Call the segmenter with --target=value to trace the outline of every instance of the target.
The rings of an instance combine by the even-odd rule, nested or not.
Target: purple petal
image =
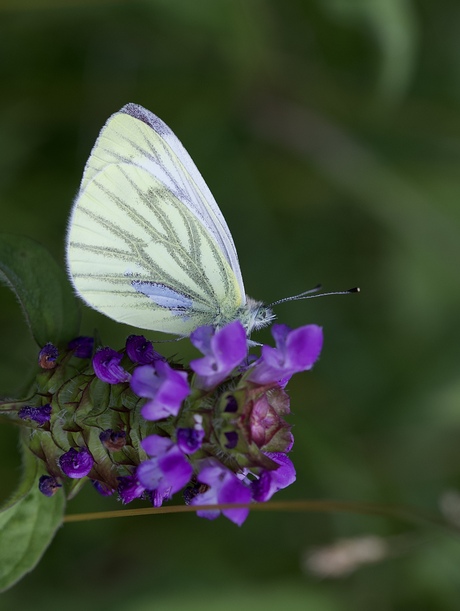
[[[165,455],[158,460],[159,467],[162,470],[166,486],[171,488],[171,495],[180,490],[189,483],[190,480],[193,473],[193,468],[183,454],[180,449],[176,446]]]
[[[74,351],[74,356],[81,359],[90,358],[92,354],[94,345],[94,338],[85,336],[80,336],[68,342],[68,349]]]
[[[158,490],[148,491],[153,507],[161,507],[164,501],[168,501],[171,497],[171,496],[168,491],[162,493]]]
[[[126,353],[132,362],[143,365],[152,363],[156,360],[164,358],[154,350],[151,342],[141,335],[131,335],[127,338],[126,345]]]
[[[156,370],[162,382],[155,399],[158,403],[171,410],[176,416],[183,400],[190,394],[190,389],[187,380],[187,373],[182,371],[177,371],[173,369],[165,362],[159,361],[156,366]]]
[[[145,487],[142,486],[135,475],[129,476],[121,476],[117,478],[119,483],[117,490],[119,495],[119,497],[123,504],[127,504],[131,502],[135,499],[141,497],[145,491]]]
[[[296,371],[302,371],[310,369],[319,357],[323,344],[323,333],[321,327],[314,325],[309,325],[293,330],[288,336],[286,342],[286,350],[287,358],[290,368]]]
[[[218,490],[215,488],[209,488],[206,492],[198,494],[190,500],[190,505],[217,505],[219,501],[218,500]],[[207,510],[199,510],[196,512],[198,517],[207,518],[205,519],[213,520],[219,517],[220,513],[220,509],[211,509]]]
[[[165,453],[175,445],[170,438],[157,435],[150,435],[142,440],[141,445],[144,451],[150,456],[159,456]]]
[[[198,481],[208,485],[210,487],[205,493],[199,494],[190,501],[190,505],[215,504],[240,503],[249,503],[251,500],[251,490],[237,478],[234,474],[213,457],[202,461],[202,467],[197,477]],[[222,509],[223,515],[238,525],[242,524],[248,516],[249,508]],[[197,511],[197,515],[210,519],[215,519],[220,511],[214,510],[201,510]]]
[[[236,320],[223,328],[214,335],[212,342],[213,351],[220,363],[227,369],[232,369],[239,365],[245,357],[247,353],[247,339],[245,329],[240,321]]]
[[[214,356],[206,356],[199,359],[195,359],[190,361],[190,365],[193,371],[200,376],[214,376],[217,378],[221,375],[218,369],[218,365]]]
[[[194,428],[178,428],[176,432],[177,440],[177,444],[181,451],[186,454],[191,454],[197,451],[201,447],[205,432],[202,428],[198,429]]]
[[[245,331],[240,321],[236,320],[210,335],[213,329],[209,327],[201,327],[194,332],[199,340],[191,338],[193,343],[205,354],[204,358],[192,360],[190,365],[197,375],[197,386],[206,389],[210,389],[221,382],[240,364],[247,354],[247,340]]]
[[[109,486],[108,485],[97,480],[91,480],[91,483],[95,489],[100,495],[105,496],[111,496],[114,492],[114,490]]]
[[[138,396],[152,399],[142,407],[141,413],[144,418],[150,420],[158,420],[172,415],[177,416],[183,401],[190,392],[186,372],[181,371],[177,371],[171,368],[168,363],[161,361],[157,361],[155,367],[151,365],[146,365],[138,367],[134,370],[131,381],[131,388]]]
[[[102,381],[110,384],[114,384],[128,382],[131,376],[127,371],[120,366],[123,355],[108,347],[106,347],[98,350],[94,356],[92,362],[95,375]]]
[[[230,503],[245,503],[249,504],[251,500],[251,490],[246,486],[232,474],[233,478],[228,480],[222,487],[219,496],[219,503],[223,504]],[[222,514],[240,527],[246,519],[249,513],[249,508],[222,509]]]
[[[214,327],[210,326],[203,326],[198,328],[190,334],[190,339],[191,343],[201,352],[206,355],[210,354],[212,352],[211,343],[212,338],[214,335],[215,331]]]
[[[94,460],[91,454],[87,448],[82,448],[78,450],[74,448],[69,448],[71,449],[59,458],[59,465],[64,474],[69,477],[75,479],[79,479],[84,477],[89,474],[94,464]]]
[[[283,353],[285,352],[286,341],[288,336],[292,331],[291,327],[287,325],[283,324],[274,324],[271,329],[272,336],[275,340],[276,346],[279,351]]]
[[[137,396],[147,398],[154,398],[161,383],[160,379],[156,374],[155,367],[152,365],[144,365],[136,368],[133,372],[130,382],[131,388]]]
[[[277,453],[267,452],[266,455],[280,465],[276,470],[263,470],[258,480],[252,482],[252,489],[254,501],[262,502],[267,501],[278,491],[292,484],[296,478],[296,473],[292,462],[284,453]]]
[[[193,471],[192,467],[178,447],[172,443],[170,439],[161,437],[156,435],[151,435],[145,439],[142,443],[144,450],[153,455],[152,458],[143,462],[138,466],[136,474],[140,482],[146,489],[157,491],[155,502],[159,503],[160,497],[169,497],[182,488],[188,483],[192,475]]]
[[[52,406],[49,404],[45,405],[40,407],[25,406],[19,410],[18,415],[21,419],[26,420],[32,420],[36,422],[40,427],[51,419]]]
[[[272,331],[277,344],[276,348],[263,345],[261,358],[256,362],[249,376],[251,381],[261,384],[266,384],[277,382],[284,386],[292,375],[298,372],[310,369],[318,358],[322,348],[323,340],[322,329],[316,325],[307,325],[291,331],[286,325],[274,325]]]

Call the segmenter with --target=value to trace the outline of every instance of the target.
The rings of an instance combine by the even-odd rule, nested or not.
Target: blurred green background
[[[115,2],[99,0],[0,0],[0,198],[2,231],[28,235],[45,244],[63,265],[67,217],[91,148],[106,118],[130,100],[145,105],[167,122],[187,147],[220,205],[235,238],[248,294],[266,302],[300,292],[321,282],[328,291],[360,285],[362,294],[285,304],[276,309],[280,320],[292,326],[314,322],[324,326],[325,350],[313,372],[295,377],[290,388],[296,444],[292,455],[299,479],[276,500],[322,498],[398,503],[436,512],[442,500],[451,499],[450,512],[460,511],[454,492],[460,487],[460,204],[460,4],[455,0],[157,0]],[[2,608],[48,609],[51,604],[66,610],[110,608],[114,611],[178,609],[285,609],[323,611],[459,610],[460,606],[460,538],[394,519],[334,514],[252,513],[241,529],[222,518],[212,523],[190,515],[147,517],[65,525],[35,571],[2,597]],[[0,316],[2,359],[0,386],[3,395],[13,395],[36,364],[36,350],[12,294],[2,286]],[[371,533],[383,538],[387,552],[381,562],[365,563],[335,580],[308,570],[305,559],[310,550]],[[0,452],[1,498],[10,494],[19,476],[16,430],[2,425]],[[83,331],[90,335],[96,326],[107,344],[121,346],[130,330],[85,309]],[[68,505],[69,513],[121,507],[88,489]],[[165,344],[164,351],[176,352],[178,346]],[[256,337],[269,342],[268,330]]]

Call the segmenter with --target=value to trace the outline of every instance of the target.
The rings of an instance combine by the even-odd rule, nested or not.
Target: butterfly
[[[271,308],[246,296],[236,250],[229,228],[213,196],[188,153],[169,127],[154,114],[141,106],[130,103],[110,117],[102,129],[86,164],[79,191],[75,199],[69,222],[67,240],[67,264],[69,275],[77,293],[88,305],[115,320],[138,328],[188,336],[199,326],[210,325],[219,328],[238,318],[248,333],[269,324],[274,318]]]

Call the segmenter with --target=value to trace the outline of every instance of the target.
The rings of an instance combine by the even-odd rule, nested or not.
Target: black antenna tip
[[[361,289],[359,287],[356,287],[349,289],[345,292],[350,293],[357,293],[361,292]]]

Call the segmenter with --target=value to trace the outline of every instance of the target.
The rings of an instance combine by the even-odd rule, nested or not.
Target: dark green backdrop
[[[266,302],[300,292],[320,282],[329,290],[361,285],[362,294],[286,304],[277,309],[280,320],[293,326],[314,322],[324,326],[325,351],[312,373],[298,376],[290,387],[296,445],[292,456],[298,471],[298,481],[277,499],[325,498],[400,503],[435,512],[460,488],[460,204],[460,4],[454,0],[154,0],[115,2],[96,0],[0,0],[0,196],[1,230],[30,236],[44,243],[62,263],[67,219],[87,156],[105,119],[129,100],[142,104],[165,120],[185,144],[217,199],[235,238],[248,294]],[[222,518],[212,523],[191,515],[139,518],[67,525],[61,530],[36,571],[2,597],[6,608],[147,610],[176,609],[293,609],[319,611],[459,610],[460,538],[410,523],[356,515],[253,513],[241,529]],[[370,533],[384,538],[389,550],[386,558],[336,580],[314,577],[305,568],[304,555],[314,548]],[[35,350],[12,294],[0,288],[1,392],[12,395],[35,364]],[[20,473],[15,429],[1,426],[0,496],[7,497]],[[119,347],[130,330],[85,310],[83,331],[90,334],[97,326],[105,342]],[[71,512],[120,507],[87,489],[68,506]],[[269,341],[268,330],[257,337]]]

